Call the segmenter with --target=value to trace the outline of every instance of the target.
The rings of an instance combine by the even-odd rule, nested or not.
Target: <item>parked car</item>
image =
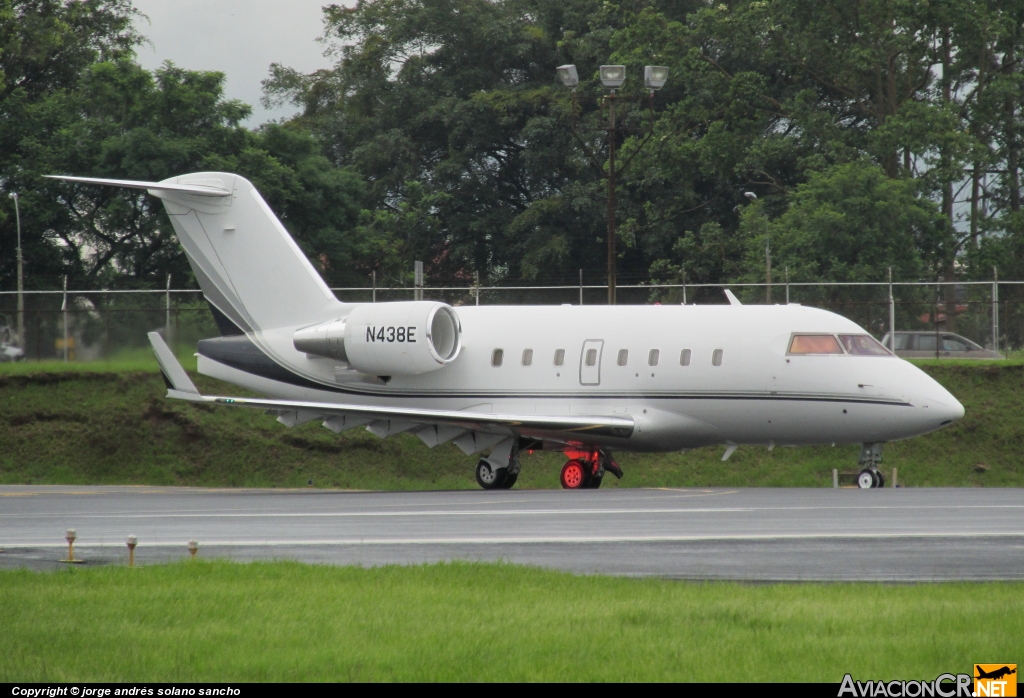
[[[14,339],[15,335],[7,321],[6,316],[0,316],[0,362],[17,361],[24,357],[24,351],[14,344]]]
[[[1005,358],[997,352],[987,349],[968,339],[959,335],[947,332],[921,331],[896,331],[894,351],[896,355],[905,358],[945,358],[968,359],[1000,359]],[[882,344],[889,348],[889,333],[882,338]]]

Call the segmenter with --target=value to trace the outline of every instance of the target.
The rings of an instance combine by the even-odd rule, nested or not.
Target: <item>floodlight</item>
[[[576,66],[572,64],[567,64],[556,68],[557,75],[566,87],[573,88],[577,86],[579,81]]]
[[[653,66],[647,65],[644,70],[644,77],[646,87],[652,90],[657,90],[664,86],[668,76],[668,68],[664,66]]]
[[[623,65],[602,65],[599,70],[601,82],[605,87],[612,88],[617,88],[624,82],[626,75],[626,67]]]

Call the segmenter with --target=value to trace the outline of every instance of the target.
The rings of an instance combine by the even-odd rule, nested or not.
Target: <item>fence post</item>
[[[888,300],[889,322],[889,347],[891,351],[895,352],[895,313],[891,265],[888,269]]]
[[[474,275],[474,285],[475,305],[478,306],[480,305],[480,291],[479,272],[475,270]]]
[[[785,276],[785,284],[786,304],[788,305],[790,302],[790,290],[788,272],[788,265],[784,266]]]
[[[171,278],[171,274],[168,272],[166,279],[165,302],[165,338],[168,345],[173,348],[173,334],[171,324],[171,302],[170,298]]]
[[[992,295],[992,341],[993,351],[998,353],[999,349],[999,321],[998,298],[998,270],[994,265],[993,270]]]
[[[372,302],[375,303],[376,301],[376,272],[372,270]]]
[[[63,361],[68,362],[68,332],[67,299],[67,276],[64,274],[63,281],[62,310],[63,326]]]
[[[414,292],[414,299],[418,301],[423,300],[423,288],[424,283],[423,262],[421,261],[414,261],[414,284],[416,288]]]
[[[685,274],[685,269],[680,273],[682,273],[682,304],[687,305],[686,281]]]
[[[581,267],[579,270],[579,303],[582,307],[583,303],[583,271]]]

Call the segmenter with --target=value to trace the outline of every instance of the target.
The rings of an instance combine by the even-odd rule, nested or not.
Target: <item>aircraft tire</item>
[[[507,469],[503,468],[493,469],[490,463],[485,459],[480,459],[476,467],[475,473],[478,484],[485,490],[491,490],[501,488],[507,476]]]
[[[875,487],[879,488],[883,488],[885,485],[885,480],[883,475],[881,471],[876,470],[872,472],[876,481]]]
[[[595,476],[592,475],[588,476],[584,485],[584,489],[596,489],[600,488],[603,480],[603,476]]]
[[[561,486],[565,489],[584,489],[586,482],[586,469],[583,463],[577,460],[571,460],[566,462],[561,471],[560,478]]]
[[[518,478],[518,473],[513,474],[507,474],[504,478],[501,485],[500,489],[511,489],[515,484]]]
[[[868,489],[878,487],[877,482],[873,470],[866,468],[858,474],[857,482],[859,489]]]

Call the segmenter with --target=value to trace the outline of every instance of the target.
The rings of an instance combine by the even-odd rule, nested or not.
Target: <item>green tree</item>
[[[779,267],[787,265],[791,281],[885,281],[890,266],[896,278],[932,278],[944,268],[953,252],[953,236],[951,227],[934,202],[920,196],[914,180],[888,178],[881,167],[862,160],[833,167],[819,173],[812,173],[807,182],[795,188],[788,211],[768,223],[756,205],[748,208],[742,213],[740,230],[745,242],[743,273],[746,281],[765,282],[765,237],[770,235],[773,260]]]
[[[131,27],[136,14],[128,0],[0,0],[0,187],[20,192],[29,287],[55,288],[66,273],[71,287],[161,285],[167,272],[183,283],[192,276],[159,201],[141,192],[46,180],[42,175],[58,173],[155,181],[191,171],[217,169],[236,172],[254,181],[304,249],[332,283],[362,284],[374,261],[389,251],[361,234],[363,179],[351,170],[336,167],[323,156],[318,140],[297,125],[269,125],[254,131],[240,125],[252,110],[241,102],[223,99],[224,73],[185,70],[169,64],[151,73],[135,63],[133,49],[142,39]],[[6,195],[0,201],[0,284],[13,285],[15,230]]]
[[[327,37],[338,44],[339,61],[333,69],[306,75],[276,65],[266,86],[271,100],[291,100],[305,109],[298,122],[309,126],[325,144],[334,163],[356,169],[368,182],[368,203],[376,211],[366,225],[392,242],[407,267],[379,269],[396,277],[411,267],[409,259],[424,259],[432,279],[466,281],[474,270],[485,278],[575,278],[577,267],[602,267],[603,209],[597,175],[572,144],[566,124],[569,93],[555,86],[554,67],[571,59],[558,43],[570,36],[590,36],[598,2],[577,0],[559,4],[529,0],[382,0],[326,9]],[[582,71],[593,73],[605,55],[580,63]]]

